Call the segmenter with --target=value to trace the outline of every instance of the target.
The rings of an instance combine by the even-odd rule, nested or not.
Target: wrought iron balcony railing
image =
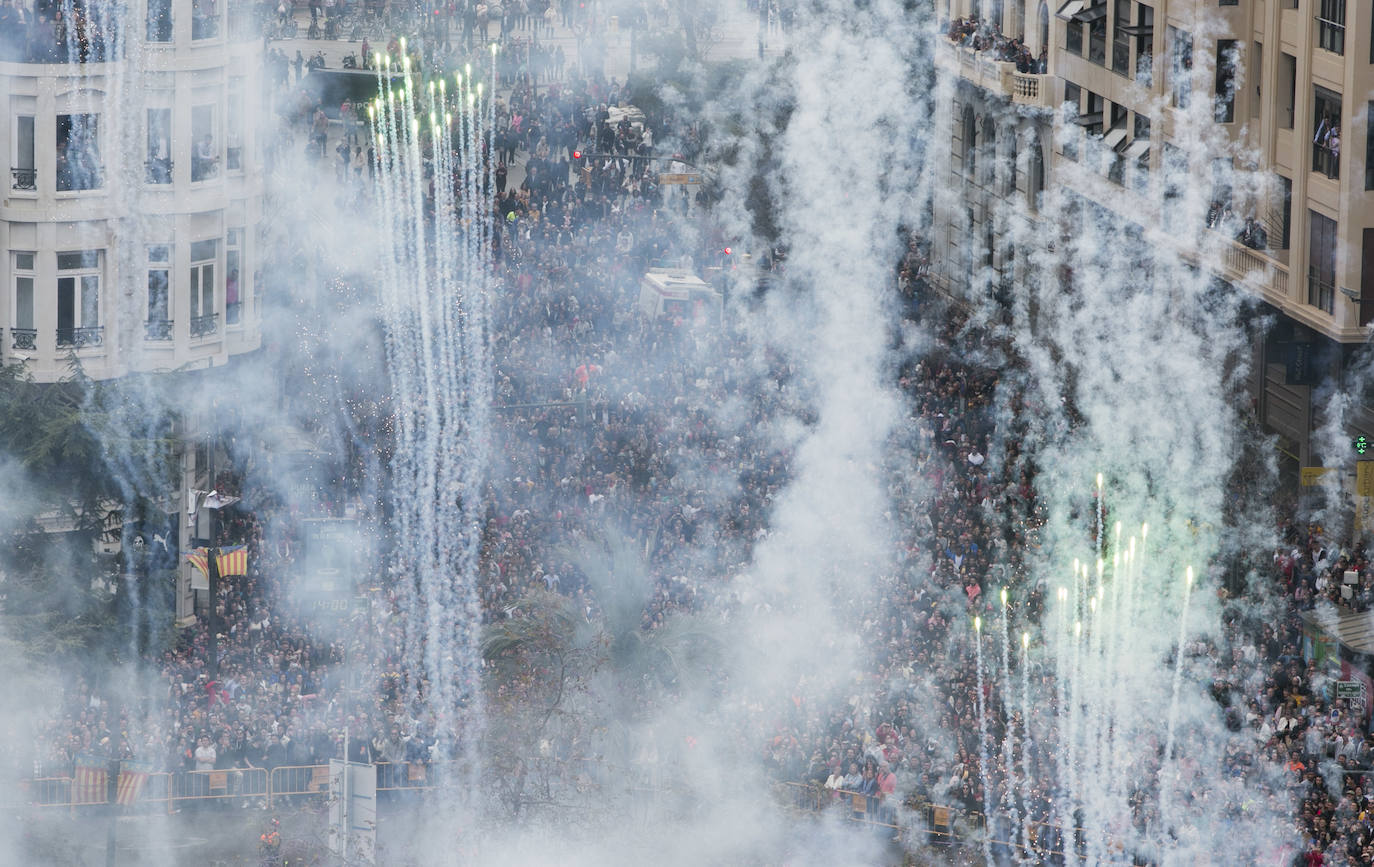
[[[174,321],[169,319],[148,319],[145,324],[145,338],[150,341],[169,341],[173,339],[173,333]]]
[[[17,350],[36,351],[36,347],[37,329],[27,328],[10,328],[12,340],[11,348]]]
[[[149,159],[145,164],[146,170],[146,183],[157,185],[171,184],[173,179],[173,172],[174,162],[169,158]]]
[[[218,314],[209,314],[204,316],[194,317],[190,318],[190,335],[193,337],[203,337],[217,333],[218,329]]]
[[[56,342],[59,347],[70,347],[78,349],[91,346],[100,346],[103,342],[103,326],[86,327],[62,328],[56,329]]]

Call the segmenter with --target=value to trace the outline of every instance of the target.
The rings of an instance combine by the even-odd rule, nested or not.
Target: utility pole
[[[219,576],[218,560],[220,548],[211,546],[207,551],[207,570],[209,593],[209,635],[207,664],[208,676],[211,681],[217,680],[219,671],[218,646],[218,633],[220,626],[218,611],[218,592]]]
[[[116,867],[116,829],[118,806],[118,779],[121,762],[117,759],[112,759],[108,762],[107,771],[107,807],[109,820],[107,831],[106,854],[106,867]]]

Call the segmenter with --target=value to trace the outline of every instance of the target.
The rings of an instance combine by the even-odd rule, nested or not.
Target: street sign
[[[699,173],[664,173],[659,175],[659,185],[698,185],[702,184],[702,175]]]
[[[1336,699],[1362,699],[1365,687],[1361,681],[1336,681]]]

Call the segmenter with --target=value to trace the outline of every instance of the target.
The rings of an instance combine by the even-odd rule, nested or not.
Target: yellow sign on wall
[[[1374,461],[1358,461],[1356,476],[1356,495],[1363,497],[1374,497]]]
[[[1302,467],[1300,473],[1300,482],[1301,486],[1314,486],[1318,484],[1322,476],[1334,471],[1334,468],[1320,467]]]

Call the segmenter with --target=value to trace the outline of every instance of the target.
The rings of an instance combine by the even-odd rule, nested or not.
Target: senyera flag
[[[217,562],[220,577],[233,576],[242,576],[247,575],[247,545],[239,545],[221,549]]]
[[[96,754],[83,752],[76,756],[74,762],[74,777],[72,785],[72,803],[77,804],[100,804],[107,803],[108,760]]]
[[[126,760],[122,762],[117,782],[117,803],[122,806],[129,806],[136,801],[154,767],[152,763],[146,761]]]

